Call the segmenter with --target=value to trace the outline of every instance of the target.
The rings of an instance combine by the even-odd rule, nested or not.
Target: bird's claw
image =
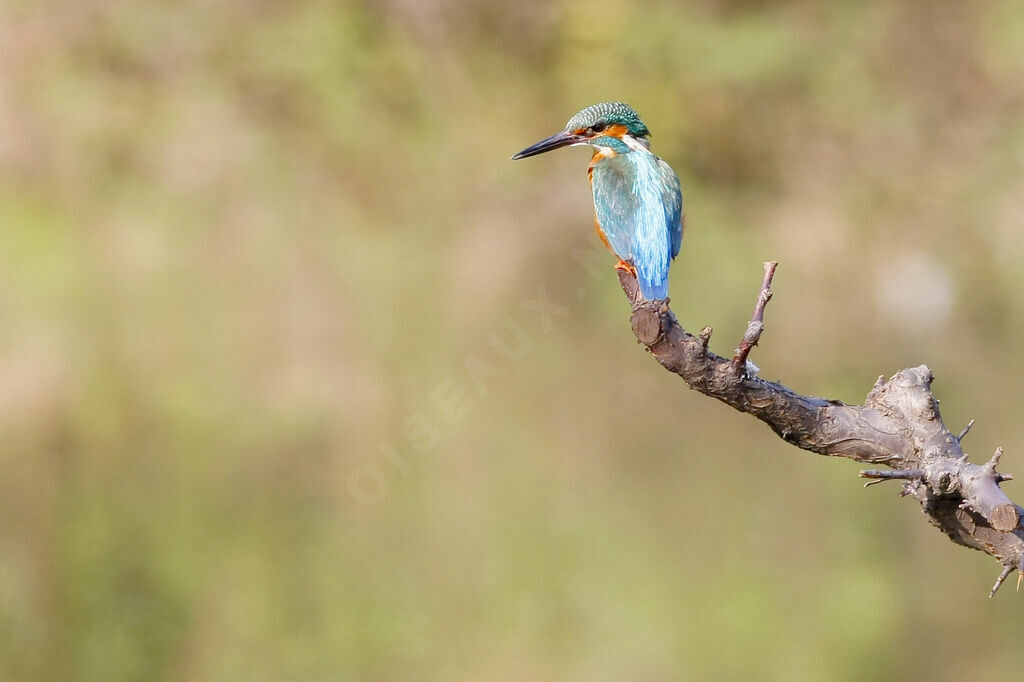
[[[634,266],[629,263],[625,261],[620,259],[614,266],[616,270],[627,272],[636,277],[636,270]]]

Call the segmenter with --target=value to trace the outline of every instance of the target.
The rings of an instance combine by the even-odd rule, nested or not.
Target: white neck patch
[[[650,152],[648,143],[644,140],[639,139],[627,133],[622,136],[622,140],[632,151],[641,151]]]

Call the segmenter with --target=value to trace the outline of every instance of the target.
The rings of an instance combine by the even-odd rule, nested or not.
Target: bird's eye
[[[591,130],[596,133],[599,133],[604,131],[606,127],[605,123],[601,122],[591,126]]]

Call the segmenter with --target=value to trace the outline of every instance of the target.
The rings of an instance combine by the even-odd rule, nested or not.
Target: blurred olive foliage
[[[928,362],[952,430],[977,417],[967,448],[979,460],[1004,444],[1006,470],[1024,474],[1023,371],[1014,359],[1024,328],[1024,3],[831,2],[461,2],[457,0],[137,2],[5,0],[0,8],[0,678],[7,680],[369,681],[416,680],[1003,680],[1024,667],[1024,602],[1011,591],[984,599],[999,566],[940,537],[892,485],[862,490],[853,464],[797,452],[752,419],[689,391],[636,347],[611,264],[594,237],[582,149],[512,163],[507,158],[594,101],[621,99],[639,109],[683,183],[689,227],[672,279],[673,307],[688,328],[715,325],[712,348],[728,354],[746,325],[764,259],[781,261],[764,339],[753,357],[764,373],[803,391],[859,403],[878,375]]]

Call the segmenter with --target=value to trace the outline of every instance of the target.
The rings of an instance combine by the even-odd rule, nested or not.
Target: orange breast
[[[593,179],[593,169],[596,163],[602,159],[607,157],[600,148],[596,148],[594,154],[588,167],[588,178],[592,185]],[[594,225],[595,231],[605,246],[610,252],[614,253],[598,221],[595,208]]]
[[[596,215],[595,214],[594,224],[596,233],[599,237],[607,249],[614,254],[614,252],[598,222]]]

